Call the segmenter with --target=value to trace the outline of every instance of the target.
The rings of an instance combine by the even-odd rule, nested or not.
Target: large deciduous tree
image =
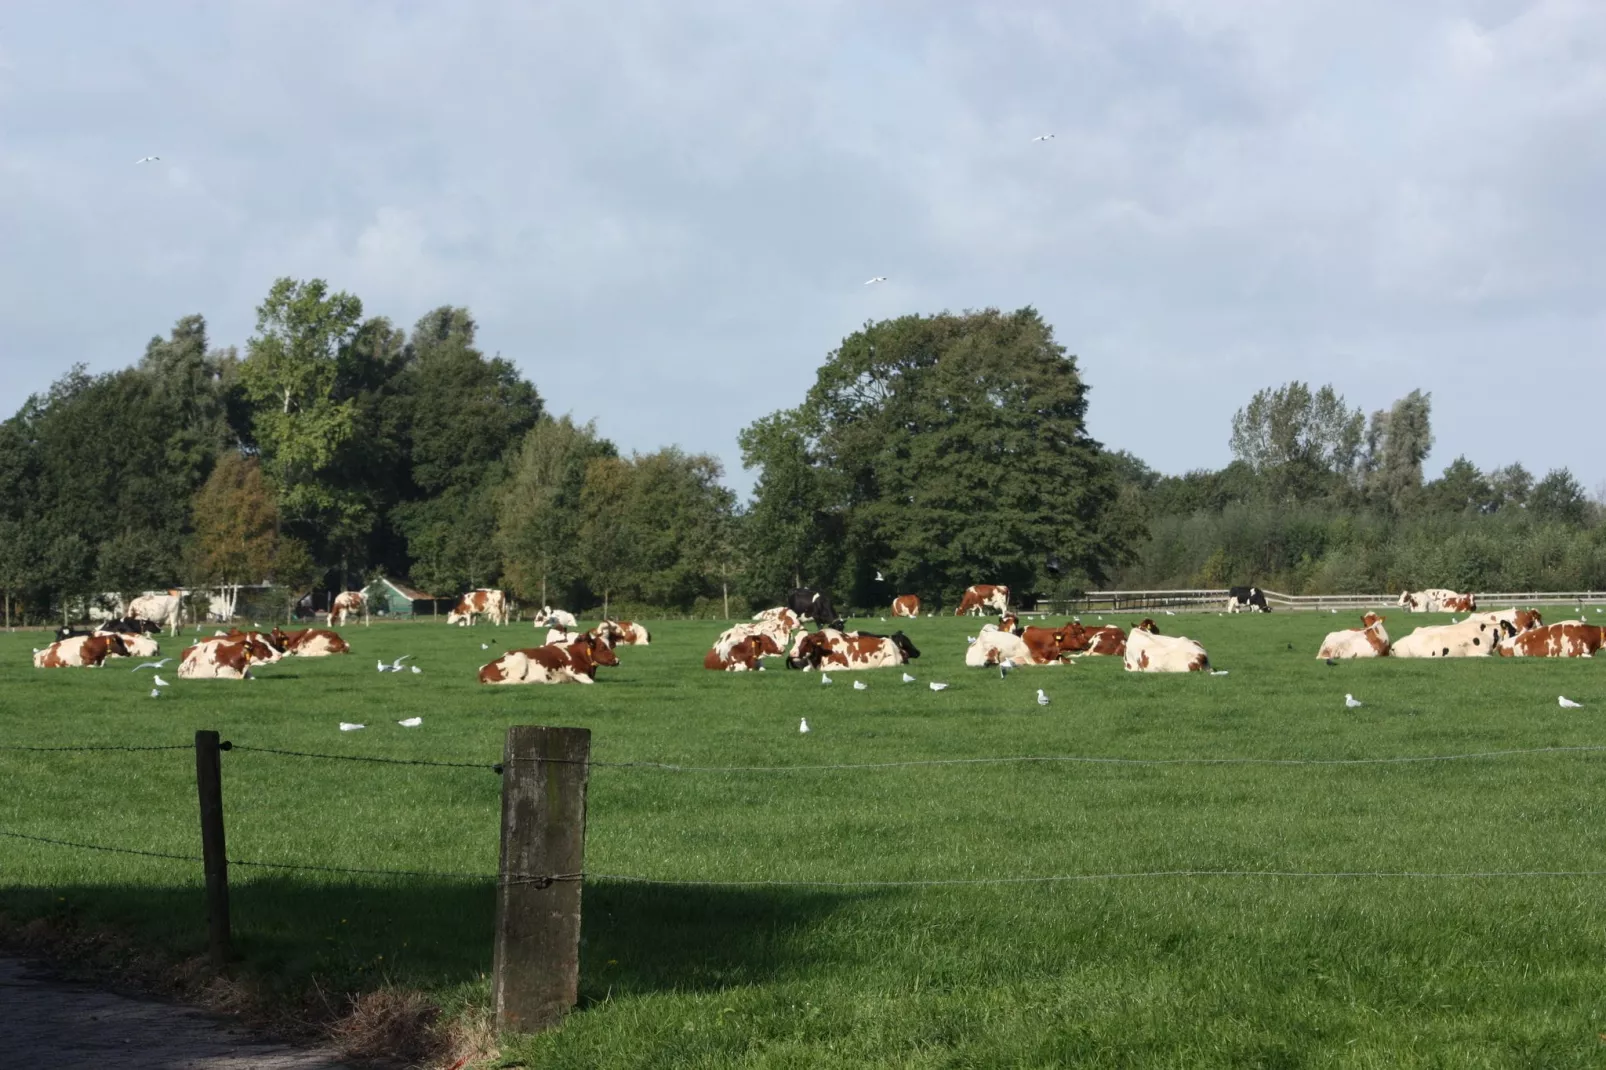
[[[858,604],[883,600],[891,590],[873,578],[881,570],[904,592],[951,598],[972,582],[998,582],[1023,591],[1059,583],[1048,563],[1064,574],[1097,579],[1124,553],[1101,528],[1118,490],[1111,467],[1085,429],[1086,387],[1072,359],[1034,308],[1006,314],[994,309],[963,315],[909,316],[867,325],[830,355],[800,408],[773,418],[775,430],[792,423],[801,435],[815,484],[803,488],[842,529],[844,559],[833,576],[805,575],[803,581],[833,583]],[[784,517],[787,508],[764,501],[774,491],[795,492],[799,478],[771,481],[761,472],[753,514]],[[779,533],[799,544],[808,525]],[[748,441],[758,442],[767,429],[755,424]],[[784,458],[799,456],[795,441]]]
[[[1262,480],[1273,498],[1309,499],[1332,489],[1336,481],[1351,478],[1359,460],[1365,423],[1360,409],[1349,409],[1344,398],[1329,384],[1314,392],[1303,382],[1296,381],[1256,392],[1248,405],[1234,413],[1230,445],[1235,458],[1249,465]]]
[[[581,595],[585,577],[578,545],[581,521],[581,498],[588,466],[594,459],[617,457],[615,445],[597,435],[594,423],[578,425],[567,415],[556,419],[543,418],[528,431],[511,460],[509,478],[499,491],[495,542],[502,556],[504,582],[522,598],[547,602],[555,599],[571,601]]]

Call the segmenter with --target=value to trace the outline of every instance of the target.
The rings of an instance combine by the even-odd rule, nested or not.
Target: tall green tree
[[[1359,460],[1365,423],[1360,408],[1352,409],[1330,384],[1312,392],[1306,383],[1294,381],[1277,388],[1260,390],[1233,418],[1230,446],[1235,457],[1249,465],[1265,482],[1273,497],[1306,500],[1330,491],[1335,480],[1352,478]]]
[[[1582,486],[1567,467],[1551,471],[1535,485],[1528,499],[1527,508],[1536,518],[1573,525],[1584,525],[1589,513],[1589,503]]]
[[[567,414],[557,419],[543,418],[528,431],[510,462],[510,475],[499,491],[495,544],[501,553],[503,581],[524,600],[578,604],[586,577],[577,552],[581,523],[581,499],[589,463],[595,459],[617,457],[617,447],[597,434],[594,423],[578,425]]]
[[[1367,435],[1367,452],[1368,488],[1375,500],[1399,511],[1405,511],[1418,501],[1423,485],[1423,464],[1433,445],[1431,426],[1431,396],[1418,389],[1398,401],[1389,410],[1373,412]]]
[[[360,299],[343,292],[332,292],[321,278],[301,283],[288,277],[278,279],[257,311],[257,332],[249,341],[239,377],[246,396],[253,404],[253,432],[266,476],[275,489],[283,519],[321,536],[361,526],[364,506],[361,496],[338,484],[333,473],[342,446],[357,433],[357,402],[335,395],[343,352],[355,337],[363,316]]]
[[[1047,562],[1092,578],[1102,577],[1124,554],[1100,532],[1101,522],[1118,495],[1114,474],[1085,428],[1086,389],[1076,365],[1036,311],[1028,307],[1006,315],[994,309],[964,315],[910,316],[868,325],[848,338],[827,358],[802,405],[788,416],[804,434],[825,507],[842,526],[845,558],[834,585],[858,605],[883,600],[888,590],[873,581],[876,570],[888,574],[903,592],[952,597],[972,582],[1003,582],[1023,592],[1055,582]],[[768,508],[759,497],[752,512]]]

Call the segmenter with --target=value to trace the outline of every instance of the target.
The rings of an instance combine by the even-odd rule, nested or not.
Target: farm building
[[[363,590],[369,601],[371,615],[395,618],[406,618],[434,615],[450,610],[455,602],[452,598],[442,598],[419,591],[399,581],[387,578],[379,578],[369,583]]]

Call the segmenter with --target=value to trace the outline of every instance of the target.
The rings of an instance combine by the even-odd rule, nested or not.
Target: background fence
[[[1094,612],[1135,613],[1169,609],[1224,609],[1228,595],[1228,588],[1089,592],[1077,599],[1038,602],[1030,612],[1059,615]],[[1269,606],[1285,610],[1364,610],[1397,606],[1399,594],[1289,595],[1261,587]],[[1560,605],[1606,608],[1606,592],[1598,591],[1475,593],[1480,609]]]

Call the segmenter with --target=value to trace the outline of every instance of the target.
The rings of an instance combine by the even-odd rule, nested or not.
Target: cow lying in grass
[[[187,679],[233,679],[242,680],[250,678],[250,666],[254,663],[271,663],[280,659],[284,652],[273,644],[269,638],[256,632],[245,633],[234,630],[229,633],[202,639],[182,652],[178,675]]]
[[[1369,612],[1363,616],[1361,628],[1337,631],[1328,634],[1324,640],[1317,657],[1321,659],[1351,659],[1389,656],[1391,646],[1390,640],[1384,625],[1384,617]]]
[[[1577,620],[1570,620],[1532,628],[1504,638],[1497,645],[1499,656],[1538,657],[1593,657],[1601,648],[1606,637],[1606,629]]]
[[[757,671],[762,668],[761,658],[782,656],[783,650],[771,633],[761,633],[723,637],[705,654],[704,669],[730,672]]]
[[[1196,641],[1183,637],[1162,636],[1152,619],[1145,618],[1128,634],[1123,667],[1128,671],[1153,672],[1195,672],[1210,671],[1209,659],[1204,647]]]
[[[1422,627],[1392,644],[1391,656],[1404,658],[1478,657],[1490,655],[1500,639],[1515,632],[1515,627],[1508,623],[1496,623],[1483,618],[1472,618],[1455,624]]]
[[[334,631],[312,628],[288,632],[275,628],[270,634],[271,642],[288,655],[304,657],[317,657],[350,653],[351,649],[346,641]]]
[[[129,657],[129,650],[121,634],[76,636],[54,642],[47,647],[33,652],[33,663],[36,668],[75,667],[100,667],[108,657]]]
[[[508,652],[479,670],[478,679],[481,684],[556,684],[567,683],[594,684],[597,666],[616,666],[620,663],[611,648],[598,636],[587,633],[577,637],[567,645],[551,645]]]
[[[822,628],[818,631],[801,635],[794,644],[786,663],[789,668],[804,670],[856,670],[892,667],[905,664],[921,655],[904,633],[900,632],[887,636],[858,632],[846,632],[832,628]]]

